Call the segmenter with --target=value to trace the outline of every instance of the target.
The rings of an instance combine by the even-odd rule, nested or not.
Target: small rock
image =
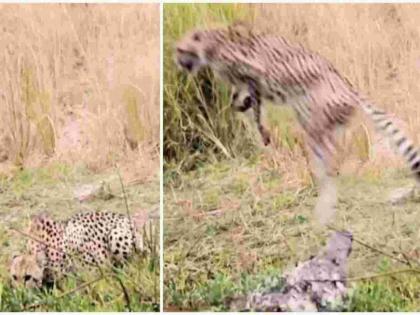
[[[97,199],[108,200],[114,197],[114,196],[111,191],[109,183],[103,181],[99,184],[89,184],[80,186],[74,189],[74,194],[75,198],[81,202],[90,201],[94,199]]]
[[[409,186],[411,187],[405,187],[396,189],[392,191],[389,197],[389,202],[393,205],[402,204],[411,200],[411,201],[415,200],[420,199],[420,189],[417,188],[413,186]]]

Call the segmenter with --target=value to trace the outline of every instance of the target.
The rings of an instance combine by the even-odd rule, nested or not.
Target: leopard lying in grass
[[[75,270],[76,265],[87,266],[99,266],[109,263],[114,265],[124,263],[136,251],[144,251],[143,239],[135,230],[134,226],[129,218],[122,214],[107,212],[83,212],[75,215],[66,221],[55,221],[46,214],[42,214],[32,217],[28,233],[27,251],[23,254],[12,257],[10,269],[13,287],[39,288],[46,284],[50,284],[67,273]]]

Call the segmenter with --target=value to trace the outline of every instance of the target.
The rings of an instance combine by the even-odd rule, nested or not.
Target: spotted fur
[[[122,214],[107,212],[83,212],[75,215],[67,221],[55,221],[44,213],[33,217],[27,234],[31,237],[27,244],[27,252],[13,258],[10,270],[15,287],[21,285],[28,287],[40,287],[46,283],[50,283],[68,272],[75,270],[76,266],[98,266],[108,263],[122,263],[130,257],[135,250],[143,250],[143,245],[128,217]]]
[[[251,28],[241,25],[234,25],[227,28],[194,31],[184,36],[176,45],[176,61],[181,68],[191,73],[195,73],[204,67],[209,67],[220,78],[234,87],[236,96],[241,95],[244,103],[240,104],[234,98],[233,103],[235,108],[240,111],[253,110],[254,118],[265,143],[269,143],[269,137],[261,122],[261,100],[267,100],[277,104],[287,104],[292,106],[303,129],[317,165],[316,173],[319,177],[321,194],[315,211],[321,216],[320,220],[324,223],[330,218],[336,203],[336,194],[333,180],[338,168],[337,153],[339,148],[335,135],[338,128],[346,124],[354,114],[356,108],[360,108],[370,117],[377,129],[389,138],[399,154],[406,160],[417,180],[420,184],[420,153],[413,143],[396,125],[390,115],[377,108],[367,99],[358,93],[347,79],[341,75],[327,59],[299,45],[292,44],[280,36],[254,33]]]

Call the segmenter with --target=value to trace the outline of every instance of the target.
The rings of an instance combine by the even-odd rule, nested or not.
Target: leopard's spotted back
[[[135,230],[128,217],[122,214],[106,212],[92,212],[88,213],[82,213],[78,214],[69,220],[66,226],[64,237],[64,242],[66,245],[66,253],[81,254],[82,258],[82,263],[93,263],[97,262],[102,263],[110,258],[115,261],[120,262],[129,257],[138,245]]]
[[[44,214],[33,217],[28,232],[30,236],[27,245],[27,253],[13,258],[11,268],[12,278],[17,284],[22,281],[24,285],[35,284],[39,287],[44,282],[50,282],[68,272],[75,269],[78,265],[100,265],[106,263],[122,263],[127,259],[137,250],[143,250],[141,237],[126,215],[109,212],[83,212],[75,215],[67,221],[56,221]],[[37,264],[30,269],[28,264]]]

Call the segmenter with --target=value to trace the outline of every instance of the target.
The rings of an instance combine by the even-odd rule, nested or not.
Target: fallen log
[[[302,311],[340,311],[344,306],[348,296],[348,292],[346,280],[347,276],[347,263],[352,247],[352,233],[345,231],[341,232],[334,232],[331,236],[327,244],[319,254],[300,264],[293,270],[283,275],[285,284],[279,292],[261,293],[252,293],[242,297],[238,297],[229,302],[230,308],[237,311],[255,311],[276,312],[285,311],[289,312]]]

